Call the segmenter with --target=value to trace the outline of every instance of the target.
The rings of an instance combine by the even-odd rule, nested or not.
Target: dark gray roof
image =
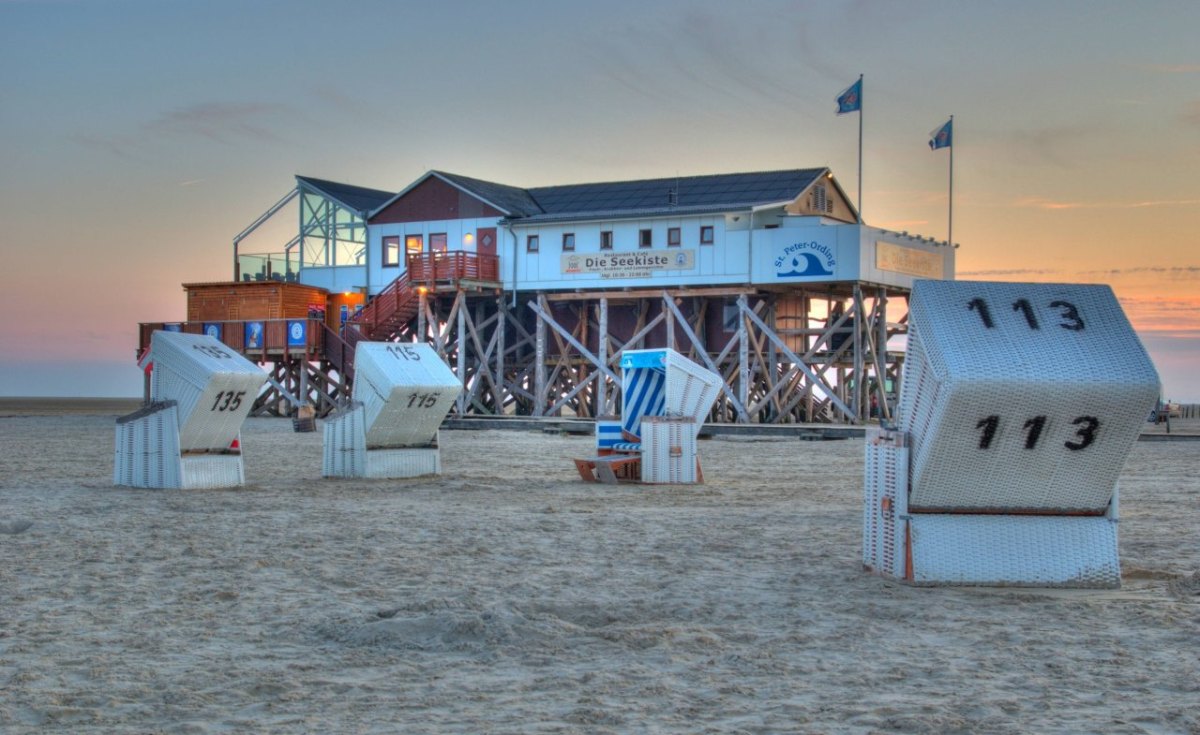
[[[472,178],[440,171],[434,171],[435,174],[499,208],[511,217],[523,217],[541,213],[541,209],[525,189]]]
[[[598,219],[716,213],[793,200],[817,179],[826,173],[826,168],[800,169],[551,186],[526,189],[439,171],[431,171],[408,188],[433,174],[503,211],[509,221],[540,222],[579,219]],[[397,194],[305,177],[296,176],[298,180],[361,212],[372,213],[403,195],[408,189]]]
[[[312,188],[356,211],[365,215],[393,197],[395,193],[296,175],[297,179]]]
[[[632,181],[567,185],[532,188],[527,191],[542,209],[541,213],[529,215],[529,219],[540,220],[613,216],[660,215],[681,212],[718,211],[747,208],[759,205],[793,200],[805,189],[826,172],[825,168],[664,178]]]

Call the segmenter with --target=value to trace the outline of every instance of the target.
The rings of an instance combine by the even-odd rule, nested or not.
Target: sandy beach
[[[707,485],[692,487],[603,486],[579,483],[570,458],[589,454],[592,438],[527,431],[443,431],[440,477],[394,481],[322,480],[321,433],[296,434],[287,420],[250,419],[243,434],[247,487],[220,491],[132,490],[111,485],[115,410],[16,410],[0,409],[0,730],[9,733],[1084,733],[1200,733],[1200,441],[1138,441],[1121,478],[1123,587],[1113,591],[907,587],[861,572],[862,439],[827,441],[719,436],[701,443]]]

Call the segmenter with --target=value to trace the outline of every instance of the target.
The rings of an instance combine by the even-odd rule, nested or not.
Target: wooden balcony
[[[406,260],[408,277],[411,283],[431,286],[440,285],[457,285],[463,281],[470,281],[497,287],[501,284],[499,273],[499,256],[459,251],[446,252],[416,253],[408,255]]]

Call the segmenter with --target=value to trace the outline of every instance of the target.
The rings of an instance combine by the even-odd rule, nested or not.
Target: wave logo
[[[783,254],[775,259],[776,274],[778,278],[832,276],[836,261],[835,251],[828,246],[816,241],[792,243],[784,249]]]

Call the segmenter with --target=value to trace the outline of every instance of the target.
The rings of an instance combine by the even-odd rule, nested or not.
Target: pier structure
[[[857,423],[874,416],[889,418],[895,408],[909,293],[916,279],[953,279],[955,248],[948,243],[865,225],[828,169],[817,168],[523,189],[433,170],[397,193],[297,176],[296,187],[236,237],[232,281],[186,285],[189,315],[185,322],[141,324],[143,347],[154,328],[209,333],[267,369],[270,379],[253,407],[256,415],[288,415],[308,403],[323,417],[348,400],[354,377],[354,349],[358,340],[425,342],[453,369],[463,385],[453,415],[597,417],[619,413],[621,353],[629,349],[672,348],[723,377],[711,422]],[[248,253],[247,242],[264,222],[298,206],[300,231],[275,253]]]

